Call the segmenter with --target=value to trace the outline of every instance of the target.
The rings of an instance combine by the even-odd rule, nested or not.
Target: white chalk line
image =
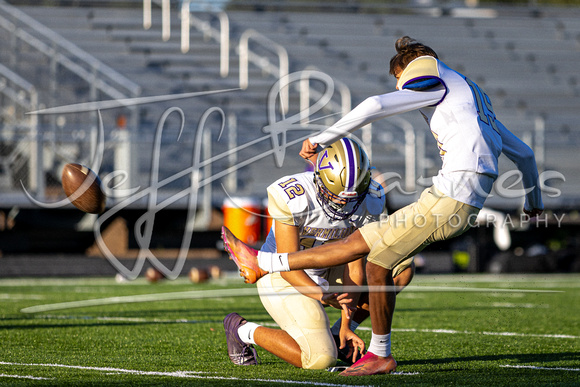
[[[124,322],[143,323],[169,323],[176,324],[183,323],[192,324],[211,323],[215,323],[215,320],[199,320],[177,319],[158,319],[156,318],[150,319],[135,317],[118,317],[96,316],[77,316],[55,315],[38,315],[34,317],[37,319],[49,319],[72,320],[87,320],[110,321]]]
[[[574,273],[568,274],[463,274],[459,275],[455,274],[437,274],[433,275],[423,274],[415,278],[413,284],[432,285],[436,284],[440,286],[451,285],[473,284],[477,283],[484,284],[489,284],[496,283],[502,287],[509,283],[529,284],[535,288],[556,288],[560,287],[579,288],[580,286],[579,275]],[[121,284],[116,283],[113,277],[109,278],[0,278],[0,287],[45,286],[109,286],[113,287],[142,286],[149,283],[143,278],[138,278],[137,280]],[[191,284],[190,279],[181,277],[169,282],[176,284]],[[232,281],[223,281],[229,283],[240,283],[240,278],[238,272],[232,272],[234,276]],[[231,272],[225,272],[226,275]]]
[[[580,372],[580,368],[575,368],[553,367],[543,367],[535,366],[515,365],[500,365],[500,367],[505,368],[527,369],[540,370],[546,370],[553,371],[551,370],[560,371],[567,371]]]
[[[190,299],[224,298],[254,296],[258,295],[258,291],[256,287],[246,287],[244,288],[232,288],[190,291],[146,294],[127,296],[119,296],[96,299],[90,299],[32,306],[21,309],[20,312],[25,313],[38,313],[50,311],[87,307],[132,303],[167,301]],[[404,292],[457,292],[508,293],[558,293],[561,291],[530,289],[498,289],[463,287],[419,286],[407,286]],[[374,286],[352,287],[338,286],[340,287],[330,287],[329,291],[336,292],[351,292],[365,290],[371,292],[379,292],[396,290],[399,288],[392,286]],[[308,292],[318,292],[318,286],[311,287],[302,287]],[[270,294],[276,295],[280,295],[284,292],[275,291]],[[294,294],[295,290],[291,290],[288,294]]]
[[[516,308],[527,309],[549,309],[551,305],[545,304],[521,303],[497,302],[493,302],[489,304],[485,303],[474,303],[473,305],[477,307],[482,307],[505,308],[511,308],[518,309]]]
[[[41,380],[53,380],[53,378],[48,378],[31,376],[27,375],[16,375],[0,374],[0,378],[13,378],[22,379]]]
[[[118,368],[85,366],[57,364],[35,363],[26,363],[4,362],[0,361],[0,365],[24,366],[31,367],[46,367],[63,368],[93,371],[101,371],[107,374],[130,374],[142,376],[154,376],[167,377],[186,378],[201,379],[224,380],[230,380],[244,382],[260,382],[286,384],[309,385],[320,386],[339,387],[354,386],[350,385],[308,381],[297,381],[278,379],[262,379],[260,378],[248,379],[232,377],[225,377],[214,375],[201,375],[205,372],[189,371],[159,372],[160,371],[144,371]]]
[[[567,335],[561,334],[534,334],[510,332],[490,332],[482,331],[484,332],[463,331],[447,329],[432,329],[410,328],[392,328],[392,332],[411,333],[433,333],[437,334],[441,333],[446,334],[481,335],[500,336],[534,337],[548,338],[571,339],[580,339],[580,336]],[[358,326],[357,331],[372,331],[371,327],[364,327]],[[278,325],[274,323],[260,323],[260,325],[278,327]]]
[[[435,333],[454,334],[477,335],[504,336],[529,337],[554,338],[563,339],[580,339],[580,336],[561,334],[538,334],[528,333],[506,332],[493,332],[483,331],[479,332],[454,330],[450,329],[433,329],[411,328],[393,328],[392,332],[415,333]],[[181,323],[195,324],[204,323],[213,323],[216,321],[208,320],[167,319],[154,319],[138,318],[118,317],[96,316],[74,316],[52,315],[37,315],[36,319],[71,319],[88,320],[111,321],[149,323],[172,323],[176,324]],[[277,324],[270,322],[258,322],[260,325],[278,327]],[[358,326],[357,330],[366,331],[370,331],[371,327],[362,327]]]
[[[42,295],[34,294],[29,294],[7,293],[1,293],[0,296],[0,301],[11,301],[32,300],[41,300],[46,299],[46,296]]]
[[[445,329],[423,329],[409,328],[411,329],[403,328],[393,328],[392,331],[395,332],[430,333],[456,334],[475,335],[505,336],[528,337],[554,338],[565,339],[580,339],[580,336],[569,335],[559,334],[537,334],[527,333],[505,332],[490,332],[484,331],[480,332],[464,331]],[[361,328],[365,330],[365,327]],[[357,329],[361,329],[360,327]]]
[[[26,363],[4,362],[0,361],[0,365],[36,367],[44,367],[63,368],[93,371],[101,371],[109,375],[130,374],[142,376],[153,376],[185,378],[221,380],[228,380],[290,384],[305,384],[319,386],[340,387],[348,385],[307,381],[295,381],[279,379],[260,379],[262,378],[247,379],[232,377],[226,377],[211,375],[201,375],[205,372],[191,371],[178,371],[170,372],[146,371],[107,367],[99,367],[57,364],[37,363]],[[554,371],[579,372],[580,368],[550,367],[529,366],[521,365],[500,365],[499,367],[506,368]],[[25,375],[16,375],[0,374],[0,377],[2,377],[37,380],[52,380],[55,378],[48,378]],[[407,376],[411,376],[420,375],[420,373],[414,372],[393,372],[392,375]]]

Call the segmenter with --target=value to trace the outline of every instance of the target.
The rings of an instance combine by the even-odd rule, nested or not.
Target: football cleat
[[[342,376],[358,376],[382,374],[388,374],[396,370],[397,364],[392,355],[392,354],[385,358],[376,355],[368,351],[362,358],[347,369],[339,374]]]
[[[230,360],[237,365],[258,365],[258,355],[253,345],[244,343],[239,337],[238,332],[238,328],[248,322],[237,313],[230,313],[225,317],[223,322],[226,338],[228,353]]]
[[[248,246],[237,238],[233,234],[229,229],[224,226],[222,228],[222,237],[225,249],[228,253],[231,260],[235,262],[240,272],[240,276],[244,278],[246,283],[252,284],[267,274],[269,272],[264,271],[259,267],[257,257],[258,251]]]
[[[333,338],[337,347],[338,359],[345,363],[349,365],[353,365],[352,357],[352,353],[350,357],[348,356],[349,350],[350,349],[347,345],[346,347],[341,349],[340,346],[340,337],[337,335],[333,335]],[[363,355],[360,351],[357,356],[356,361],[360,360]]]

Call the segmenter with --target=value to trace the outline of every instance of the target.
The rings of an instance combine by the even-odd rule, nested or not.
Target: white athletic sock
[[[247,322],[239,327],[238,330],[238,335],[241,341],[242,341],[247,344],[256,344],[254,340],[254,333],[257,328],[261,326],[259,325],[251,322]]]
[[[290,271],[288,259],[288,253],[272,253],[260,251],[259,250],[257,260],[258,258],[258,264],[261,269],[266,271],[270,273]]]
[[[334,335],[339,335],[340,331],[341,324],[342,318],[339,318],[334,324],[331,328],[331,333]],[[358,327],[360,324],[352,320],[351,320],[349,326],[350,324],[350,329],[354,332]]]
[[[368,351],[378,356],[383,357],[388,357],[391,353],[391,346],[390,333],[386,335],[378,335],[372,332],[371,340],[370,344],[368,348]]]

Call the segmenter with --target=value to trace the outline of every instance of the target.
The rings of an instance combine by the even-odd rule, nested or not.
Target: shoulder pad
[[[368,212],[373,215],[379,215],[384,212],[386,199],[383,187],[375,181],[371,180],[368,194],[366,199],[365,199],[367,207]]]
[[[274,183],[267,188],[268,198],[268,212],[271,217],[276,220],[282,223],[291,225],[295,225],[294,216],[290,208],[286,199],[280,192],[278,186]]]
[[[438,78],[433,78],[430,77],[426,78],[418,78],[410,81],[406,83],[403,87],[403,89],[407,89],[415,91],[422,91],[431,89],[442,84],[441,80]]]
[[[429,56],[423,56],[413,60],[405,69],[402,73],[397,83],[397,89],[400,90],[407,89],[417,91],[427,90],[440,85],[444,84],[440,76],[436,58]]]
[[[374,197],[384,199],[385,194],[384,189],[377,181],[371,178],[371,180],[369,186],[369,194]]]

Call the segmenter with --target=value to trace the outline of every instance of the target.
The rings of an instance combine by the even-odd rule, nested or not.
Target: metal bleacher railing
[[[28,96],[14,98],[14,87],[1,87],[0,94],[18,104],[22,111],[11,118],[15,121],[11,126],[12,130],[4,124],[0,145],[2,191],[4,205],[24,205],[29,204],[22,192],[22,185],[41,202],[47,198],[46,174],[56,174],[57,166],[54,165],[54,146],[56,130],[60,123],[56,116],[50,116],[45,124],[41,124],[37,114],[25,114],[39,110],[39,93],[44,93],[44,100],[54,104],[64,104],[66,99],[57,99],[55,95],[64,96],[70,79],[78,80],[69,92],[72,97],[78,97],[79,90],[85,90],[89,100],[108,99],[119,99],[140,96],[141,87],[119,73],[18,9],[4,2],[0,2],[0,31],[9,36],[6,62],[13,69],[22,69],[29,81],[24,80],[24,77],[3,66],[0,69],[4,82],[20,88]],[[93,116],[87,133],[81,135],[89,139],[89,149],[95,149],[97,123],[96,116]],[[128,126],[135,128],[139,125],[139,115],[137,109],[129,107],[127,120]],[[31,54],[36,63],[49,63],[38,76],[38,70],[28,71]],[[83,158],[74,161],[90,164],[92,152],[83,152],[78,148],[74,153],[84,155]],[[80,141],[74,142],[67,146],[81,148]],[[68,103],[77,103],[78,99],[70,98]],[[60,135],[70,140],[70,133]],[[16,135],[15,129],[24,134]],[[30,82],[33,82],[38,85],[34,88]]]
[[[231,11],[228,4],[228,14],[217,9],[209,10],[191,8],[199,3],[193,1],[143,0],[133,0],[137,5],[132,8],[139,15],[139,7],[143,4],[143,27],[147,28],[151,26],[151,16],[158,17],[160,8],[162,21],[161,32],[162,40],[169,40],[175,38],[176,30],[181,31],[181,44],[170,45],[176,54],[194,51],[194,45],[189,46],[190,28],[195,29],[198,39],[200,31],[204,38],[217,42],[213,48],[219,47],[219,56],[212,53],[212,59],[206,62],[211,64],[213,70],[219,68],[219,76],[225,79],[216,81],[216,84],[225,84],[234,88],[239,79],[239,87],[252,89],[248,95],[257,94],[256,86],[260,84],[260,92],[263,96],[263,86],[273,80],[277,80],[288,74],[289,68],[293,67],[291,59],[301,59],[306,67],[302,72],[303,78],[294,84],[290,98],[294,98],[291,105],[292,109],[298,108],[304,115],[299,122],[307,122],[309,115],[308,108],[309,102],[318,100],[321,93],[314,85],[317,80],[309,78],[310,71],[317,70],[308,66],[308,56],[301,57],[295,54],[291,58],[285,48],[294,53],[291,40],[283,41],[284,34],[292,28],[295,30],[295,37],[303,38],[297,35],[305,28],[294,20],[288,21],[289,29],[280,28],[271,35],[267,33],[267,28],[258,28],[258,24],[266,26],[280,20],[280,16],[270,15],[246,12],[253,15],[237,15]],[[115,99],[131,97],[138,95],[138,85],[133,92],[116,81],[124,78],[111,68],[105,65],[72,44],[68,43],[52,30],[45,27],[18,11],[0,2],[0,33],[5,30],[4,36],[9,36],[2,45],[7,48],[1,55],[12,72],[17,71],[19,76],[35,86],[40,96],[40,101],[50,106],[60,105],[68,103],[72,104],[81,101],[94,101],[106,99]],[[423,133],[421,129],[414,130],[414,125],[399,119],[389,119],[387,123],[375,123],[379,126],[383,125],[388,126],[387,130],[375,130],[373,135],[370,129],[357,133],[366,144],[390,142],[384,135],[388,132],[394,132],[398,133],[393,153],[387,156],[397,153],[396,168],[402,168],[404,162],[404,178],[403,183],[408,191],[414,190],[417,177],[424,176],[423,172],[426,168]],[[2,180],[12,182],[9,188],[21,190],[20,181],[26,182],[27,187],[34,188],[39,186],[43,181],[38,180],[41,172],[34,179],[33,162],[26,161],[31,158],[32,145],[27,146],[18,145],[19,156],[7,156],[9,152],[14,152],[16,148],[10,148],[15,142],[9,144],[3,136],[0,146],[0,157],[4,157],[3,162],[6,163],[10,160],[17,160],[27,170],[26,174],[15,175],[21,168],[3,167],[10,170],[13,175],[10,179]],[[301,51],[312,55],[313,59],[319,52],[330,53],[333,50],[313,52],[324,39],[335,52],[348,49],[343,46],[338,46],[324,34],[327,28],[326,19],[321,23],[317,24],[308,19],[302,23],[308,23],[308,35],[303,35],[314,42],[308,46],[300,46]],[[326,107],[325,115],[330,117],[323,122],[335,121],[342,114],[350,109],[351,98],[349,87],[334,79],[336,94]],[[543,169],[545,149],[543,138],[550,139],[549,135],[543,136],[544,128],[544,120],[539,116],[536,120],[531,119],[524,137],[528,137],[526,142],[534,145],[540,169]],[[30,53],[23,50],[22,45],[37,52],[37,56],[43,58],[42,63],[38,62],[34,63],[36,75],[42,72],[44,76],[41,84],[37,83],[24,72],[33,65],[33,61],[27,60]],[[47,134],[52,135],[55,127],[59,127],[58,117],[35,116],[43,121],[39,123],[42,127],[39,133],[43,133],[45,140]],[[240,122],[240,136],[230,135],[227,141],[244,138],[243,133],[244,118],[243,113],[238,117],[228,117],[227,130],[236,130],[236,122]],[[105,34],[111,39],[117,39],[127,33],[123,28],[118,28],[113,19]],[[72,75],[80,81],[75,83],[77,87],[62,99],[63,90]],[[194,88],[189,90],[198,90],[204,87],[213,87],[205,81],[199,81],[192,82],[187,86]],[[128,129],[138,126],[139,114],[130,114],[128,125]],[[232,171],[225,179],[226,185],[230,184],[235,188],[237,171]],[[46,142],[45,157],[38,157],[37,160],[49,159],[46,154],[52,152],[52,144]],[[456,29],[467,30],[472,23],[454,23]],[[57,164],[43,166],[44,173],[52,169],[53,173],[59,170]],[[180,28],[176,29],[176,23],[171,24],[171,18],[180,15],[181,23]],[[132,13],[131,25],[136,24],[137,29],[141,29],[140,21]],[[149,44],[152,34],[144,32],[142,41],[148,40],[141,45]],[[322,6],[321,2],[302,2],[304,6]],[[482,35],[478,42],[482,44],[488,44],[486,35]],[[352,49],[360,49],[361,53],[368,48],[355,45]],[[391,26],[389,34],[403,28]],[[70,138],[68,146],[73,147],[78,145],[74,144],[74,138]],[[375,19],[369,19],[360,23],[372,24]],[[279,106],[283,109],[288,106],[288,102],[282,102]],[[8,189],[4,183],[1,187],[3,195]],[[92,152],[80,152],[77,149],[76,154],[89,155]],[[230,159],[227,164],[236,165],[236,159]],[[98,23],[93,23],[92,27],[98,32],[99,27]],[[143,31],[131,31],[132,36],[143,33]],[[91,125],[96,126],[96,117],[92,116]],[[59,95],[58,99],[49,96],[58,91]],[[375,37],[370,31],[364,30],[365,35]],[[385,33],[381,32],[376,38],[384,39]],[[348,71],[357,71],[356,61],[354,67],[350,67]],[[386,155],[376,152],[377,160]],[[283,91],[279,96],[282,101],[286,101]],[[249,4],[252,2],[236,2],[237,5]],[[110,56],[117,54],[111,50],[106,53]],[[230,148],[240,144],[232,143],[227,143]],[[93,135],[89,133],[83,140],[90,139]],[[43,109],[45,105],[27,110]],[[216,144],[214,151],[218,152],[220,144]],[[67,125],[70,126],[72,118],[67,118]],[[316,26],[323,32],[313,32]],[[353,95],[357,87],[351,84]],[[269,6],[267,2],[253,2]],[[267,79],[257,79],[265,75],[269,75]],[[181,73],[189,72],[191,69],[184,70],[180,69]],[[175,56],[166,59],[169,64]],[[159,65],[158,70],[161,74],[164,70]],[[286,2],[298,6],[299,2]],[[146,142],[145,135],[139,139]],[[10,132],[6,130],[3,134],[4,137]],[[159,8],[152,11],[152,5]],[[32,181],[39,181],[35,187]],[[339,73],[345,79],[348,83],[348,78]],[[127,44],[128,52],[132,46]],[[340,4],[336,3],[335,7],[340,8]],[[236,153],[232,153],[231,157],[236,157]],[[367,147],[372,153],[372,146]],[[292,16],[284,16],[290,20]],[[390,162],[393,158],[389,158],[386,162]],[[175,4],[180,4],[176,10]],[[130,37],[123,40],[130,41]],[[105,18],[101,17],[102,24]],[[190,79],[183,76],[181,79]],[[65,13],[67,8],[62,8]],[[369,78],[374,77],[374,72]],[[181,87],[185,82],[180,82]],[[330,4],[324,3],[324,7]],[[79,83],[85,86],[79,87]],[[79,95],[80,91],[85,94]],[[522,110],[527,108],[523,105]],[[9,8],[10,12],[4,10]],[[339,40],[341,35],[337,34]],[[143,157],[141,161],[143,166]]]
[[[246,29],[240,36],[237,48],[240,70],[240,88],[244,89],[252,82],[248,78],[248,65],[252,64],[273,77],[282,78],[288,65],[289,58],[285,48],[268,37],[252,29]],[[404,132],[404,147],[401,148],[404,158],[405,170],[404,182],[406,190],[415,190],[416,176],[422,176],[425,169],[424,140],[420,130],[415,133],[414,127],[409,122],[393,119],[390,123],[391,130]],[[185,12],[191,8],[191,1],[181,1],[182,27],[182,51],[187,51],[188,35],[190,25],[200,31],[204,31],[222,46],[222,52],[234,45],[227,34],[230,28],[227,16],[224,12],[218,12],[220,24],[219,29],[215,29],[207,22],[196,17],[194,12]],[[543,171],[545,162],[544,122],[541,116],[531,115],[535,117],[524,136],[536,152],[539,169]],[[412,11],[435,16],[437,11],[442,12],[444,6],[439,2],[433,2],[433,7],[424,7]],[[461,11],[471,10],[474,14],[479,12],[478,17],[489,17],[494,15],[483,14],[487,9],[476,8],[478,2],[466,1],[466,8]],[[163,21],[169,25],[170,2],[166,0],[155,1],[162,9]],[[303,6],[313,11],[322,4],[315,2],[282,2],[287,6]],[[299,90],[300,100],[305,101],[310,94],[316,100],[317,89],[300,87]],[[236,2],[234,6],[243,7],[254,7],[262,5],[267,8],[281,5],[275,4],[255,2]],[[331,111],[338,113],[347,111],[350,105],[344,103],[345,96],[343,95],[343,103],[330,103]],[[368,145],[373,142],[371,129],[367,128],[362,134],[363,141]],[[364,5],[380,11],[381,7],[389,8],[398,7],[395,5],[376,4]],[[340,8],[349,6],[341,3],[325,3],[324,6]],[[229,59],[229,55],[222,55],[222,68]],[[269,55],[263,54],[268,51],[276,56],[274,61]],[[255,46],[260,46],[261,50],[252,50],[251,42]],[[148,2],[150,8],[151,0],[144,0],[144,10]],[[286,101],[282,93],[282,101]],[[533,12],[531,10],[520,12]]]
[[[244,90],[250,85],[249,72],[250,63],[260,69],[263,74],[268,74],[276,79],[281,80],[288,76],[290,59],[286,48],[250,27],[242,32],[237,43],[237,51],[239,62],[239,87]],[[220,45],[220,75],[227,77],[230,59],[229,48],[234,45],[229,34],[230,26],[229,19],[226,13],[214,8],[212,12],[203,11],[205,15],[214,15],[219,22],[219,29],[213,27],[211,23],[196,16],[198,9],[192,9],[192,1],[184,0],[180,2],[181,34],[181,50],[184,54],[189,51],[189,41],[190,27],[194,28],[215,41]],[[414,126],[400,116],[391,123],[394,130],[400,129],[404,132],[405,144],[403,149],[405,170],[405,189],[414,191],[416,176],[422,172],[416,170],[424,165],[424,146],[415,140],[423,141],[422,136],[416,136]],[[300,75],[300,81],[292,85],[294,90],[298,92],[301,118],[301,122],[305,123],[310,114],[310,102],[319,100],[321,92],[311,85],[311,74],[318,69],[309,65]],[[170,40],[171,4],[169,0],[143,0],[143,25],[146,30],[151,26],[152,2],[161,8],[162,25],[161,30],[163,40]],[[329,116],[342,115],[351,109],[351,92],[347,85],[337,80],[332,80],[337,92],[338,102],[330,99],[324,108]],[[289,87],[283,82],[279,82],[280,88],[279,92],[281,113],[286,113],[289,105]],[[372,157],[372,123],[361,130],[361,138]],[[229,181],[237,181],[235,170],[229,177]],[[326,124],[330,124],[337,118],[331,118]],[[271,57],[273,53],[275,62]],[[234,131],[235,127],[229,129]]]
[[[0,133],[0,140],[2,144],[11,144],[8,146],[4,146],[0,155],[0,185],[3,189],[10,188],[14,181],[13,171],[25,168],[27,160],[31,166],[27,184],[33,191],[43,191],[44,182],[37,168],[41,160],[41,148],[38,144],[37,119],[36,115],[23,116],[25,112],[36,110],[38,103],[38,94],[34,86],[5,66],[0,64],[0,93],[2,100],[2,109],[1,114],[4,124],[3,129]]]

